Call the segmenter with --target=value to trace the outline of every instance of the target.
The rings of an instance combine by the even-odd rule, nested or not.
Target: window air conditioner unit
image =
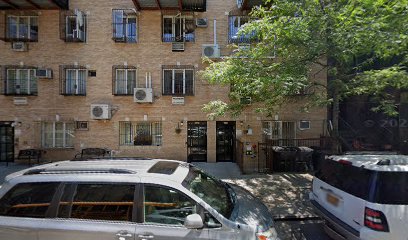
[[[172,42],[172,51],[175,52],[180,52],[185,50],[185,46],[184,42]]]
[[[206,18],[197,18],[196,21],[196,26],[199,27],[203,28],[208,27],[208,19]]]
[[[135,88],[134,91],[134,102],[139,103],[152,103],[153,101],[153,89],[151,88]]]
[[[49,79],[53,78],[53,76],[52,69],[37,69],[36,72],[36,77],[40,78],[44,78]]]
[[[239,51],[245,51],[249,50],[251,46],[249,45],[251,44],[239,44],[238,47]]]
[[[202,47],[202,55],[203,57],[214,58],[220,58],[220,49],[218,45],[219,44],[203,44]]]
[[[17,51],[28,51],[28,44],[24,42],[12,42],[12,50]]]
[[[111,110],[110,105],[106,104],[91,104],[91,118],[94,119],[101,120],[106,119],[110,119],[111,117]]]

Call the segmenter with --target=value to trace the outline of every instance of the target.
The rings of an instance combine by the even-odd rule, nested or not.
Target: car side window
[[[58,212],[57,217],[62,218],[89,219],[97,220],[120,221],[132,221],[132,216],[134,201],[135,185],[127,184],[78,184],[77,187],[68,184],[66,185],[58,207]],[[73,196],[70,192],[74,192]]]
[[[0,201],[0,215],[3,216],[25,217],[36,218],[45,218],[48,209],[50,205],[54,195],[60,183],[22,183],[15,186],[4,195]]]
[[[154,223],[174,225],[183,225],[186,217],[191,214],[196,213],[196,203],[192,200],[182,193],[176,190],[164,187],[146,185],[144,189],[144,223]]]

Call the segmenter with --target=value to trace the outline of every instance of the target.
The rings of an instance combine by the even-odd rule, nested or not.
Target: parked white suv
[[[155,239],[159,240],[198,239],[223,239],[274,240],[278,239],[271,215],[266,207],[248,192],[237,187],[233,187],[212,177],[191,165],[183,162],[164,160],[137,160],[114,159],[106,160],[67,161],[38,166],[9,175],[0,189],[0,239],[27,240],[109,240],[116,239],[120,240]]]
[[[394,154],[366,153],[361,153],[348,154],[340,156],[332,156],[325,160],[321,168],[315,175],[310,199],[316,210],[326,221],[325,230],[333,239],[394,240],[406,240],[408,235],[408,156]]]

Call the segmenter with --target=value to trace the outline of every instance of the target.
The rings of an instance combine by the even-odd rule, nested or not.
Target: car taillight
[[[371,209],[371,208],[366,207],[365,210],[364,225],[369,228],[376,231],[389,232],[389,229],[387,221],[385,215],[380,211]]]
[[[337,162],[345,165],[352,165],[352,162],[345,160],[340,160]]]

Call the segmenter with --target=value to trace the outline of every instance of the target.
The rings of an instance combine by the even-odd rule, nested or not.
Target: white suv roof
[[[351,152],[343,155],[337,155],[329,156],[328,159],[340,162],[352,164],[353,166],[360,167],[365,167],[363,168],[379,171],[408,171],[408,156],[404,155],[400,155],[396,153],[390,152]]]
[[[7,176],[5,181],[12,181],[16,179],[23,182],[28,181],[36,181],[55,180],[76,181],[96,179],[101,180],[106,179],[110,181],[114,179],[117,181],[134,181],[146,179],[155,179],[159,182],[164,181],[171,181],[175,183],[180,183],[184,180],[188,173],[188,164],[180,161],[157,159],[138,160],[116,158],[114,159],[92,159],[81,161],[62,161],[38,166],[33,168],[20,171]]]

